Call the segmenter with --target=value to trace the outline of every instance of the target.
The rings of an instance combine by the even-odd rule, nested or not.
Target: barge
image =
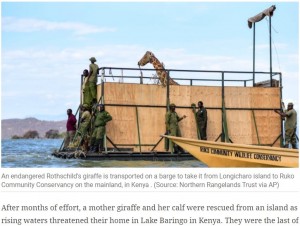
[[[208,113],[207,140],[217,143],[221,142],[278,147],[283,146],[282,131],[283,120],[275,113],[273,109],[282,110],[282,74],[278,72],[268,72],[234,71],[185,70],[171,69],[166,69],[162,67],[153,69],[141,68],[129,68],[103,67],[99,69],[100,74],[98,78],[100,82],[97,87],[97,93],[98,103],[105,104],[106,111],[110,113],[113,119],[107,125],[104,145],[106,150],[101,153],[90,153],[82,146],[67,149],[61,148],[53,152],[54,157],[65,158],[78,158],[94,160],[131,160],[172,161],[195,159],[189,152],[179,153],[168,153],[167,137],[161,137],[162,134],[166,134],[165,115],[169,108],[170,103],[175,103],[178,115],[187,115],[186,119],[181,121],[179,125],[183,137],[188,137],[192,139],[198,139],[197,126],[195,119],[195,105],[199,100],[203,101]],[[80,116],[79,107],[75,116]],[[163,74],[164,78],[160,79]]]

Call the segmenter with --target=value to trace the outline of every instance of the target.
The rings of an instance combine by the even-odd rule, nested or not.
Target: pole
[[[224,72],[222,72],[222,129],[221,138],[221,142],[225,142],[225,134],[224,130],[225,132],[224,123],[224,110],[225,112],[224,105],[224,99],[225,95],[224,92],[225,94],[224,87]]]
[[[272,44],[271,28],[271,16],[269,16],[269,37],[270,53],[270,87],[274,86],[272,84],[272,47],[271,42]]]
[[[255,23],[253,23],[253,87],[255,84]]]
[[[282,75],[281,72],[279,76],[280,82],[280,105],[279,105],[281,109],[282,113],[284,109],[283,110],[282,97],[283,99],[282,94],[282,87],[283,89],[282,80]],[[280,117],[281,123],[281,130],[280,143],[280,147],[284,147],[284,145],[283,140],[284,142],[283,135],[284,132],[283,127],[284,125],[282,117]]]
[[[141,147],[141,140],[140,133],[139,118],[138,109],[139,108],[135,107],[136,111],[136,118],[137,128],[138,136],[139,148],[140,154],[142,152]]]
[[[170,82],[169,81],[170,77],[169,73],[171,72],[167,71],[166,70],[167,78],[167,85],[166,89],[167,87],[166,92],[166,96],[167,102],[166,103],[167,107],[167,111],[169,111],[170,99],[170,86],[169,88]]]
[[[169,82],[170,74],[169,76],[170,71],[166,71],[167,76],[167,80],[166,95],[166,114],[170,109],[170,89],[169,84],[170,86]],[[165,150],[168,151],[169,147],[169,139],[167,138],[165,138]]]
[[[276,7],[277,6],[273,5],[272,6],[266,9],[262,12],[253,17],[249,18],[248,21],[248,26],[251,30],[252,26],[253,23],[254,25],[254,36],[255,36],[255,27],[255,23],[261,21],[265,16],[269,16],[269,33],[270,51],[270,85],[272,88],[272,53],[271,44],[272,40],[271,35],[271,17],[272,17],[275,10],[276,10]],[[254,65],[254,60],[255,60],[254,56],[255,52],[253,47],[253,75],[255,70]],[[254,46],[255,44],[255,37],[254,38]],[[253,83],[255,82],[253,79]]]
[[[104,104],[104,79],[105,71],[103,68],[101,76],[101,97],[102,99],[98,101],[103,104]]]
[[[105,70],[103,69],[102,68],[101,79],[101,95],[98,103],[105,104],[104,101],[104,88],[105,90],[104,83],[105,79],[104,78],[105,74]],[[105,131],[104,135],[103,142],[105,153],[106,155],[108,151],[107,152],[108,148],[107,150],[107,144],[106,137],[107,139],[106,133]]]
[[[255,128],[256,132],[257,139],[259,146],[261,144],[260,141],[258,130],[255,116],[254,110],[252,110],[252,114]]]

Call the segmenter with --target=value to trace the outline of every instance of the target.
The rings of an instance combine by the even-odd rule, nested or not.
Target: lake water
[[[54,150],[59,148],[62,142],[62,139],[23,139],[13,140],[7,139],[9,140],[2,140],[1,143],[2,160],[1,162],[3,168],[69,168],[92,167],[130,167],[159,168],[169,167],[174,168],[206,167],[204,164],[196,160],[180,161],[169,161],[165,162],[159,161],[114,161],[110,160],[100,161],[92,161],[77,159],[60,159],[55,157],[51,155]]]

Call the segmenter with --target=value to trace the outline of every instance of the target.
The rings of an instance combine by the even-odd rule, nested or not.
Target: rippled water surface
[[[196,160],[180,161],[165,161],[167,162],[159,161],[116,161],[112,160],[98,161],[92,161],[77,159],[61,159],[54,157],[51,155],[54,150],[59,148],[63,140],[57,139],[35,139],[29,140],[21,139],[19,140],[2,140],[1,146],[2,158],[2,167],[5,168],[62,168],[107,167],[133,167],[156,168],[161,168],[165,167],[176,168],[203,167],[207,167],[200,162]]]

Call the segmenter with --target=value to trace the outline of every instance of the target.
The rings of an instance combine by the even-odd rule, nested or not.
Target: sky
[[[137,63],[147,50],[152,51],[164,64],[167,69],[176,69],[252,71],[253,29],[249,29],[247,25],[248,19],[274,4],[277,6],[272,19],[272,72],[282,72],[283,78],[283,101],[288,102],[293,101],[295,110],[299,109],[299,6],[298,1],[286,2],[266,2],[187,2],[92,2],[88,3],[80,2],[1,2],[1,119],[35,117],[41,120],[63,120],[67,118],[66,109],[71,108],[76,110],[80,102],[80,79],[83,69],[88,68],[90,57],[95,56],[100,67],[122,67],[137,68]],[[269,23],[267,18],[256,24],[256,71],[269,71]],[[150,64],[143,68],[153,68]]]

